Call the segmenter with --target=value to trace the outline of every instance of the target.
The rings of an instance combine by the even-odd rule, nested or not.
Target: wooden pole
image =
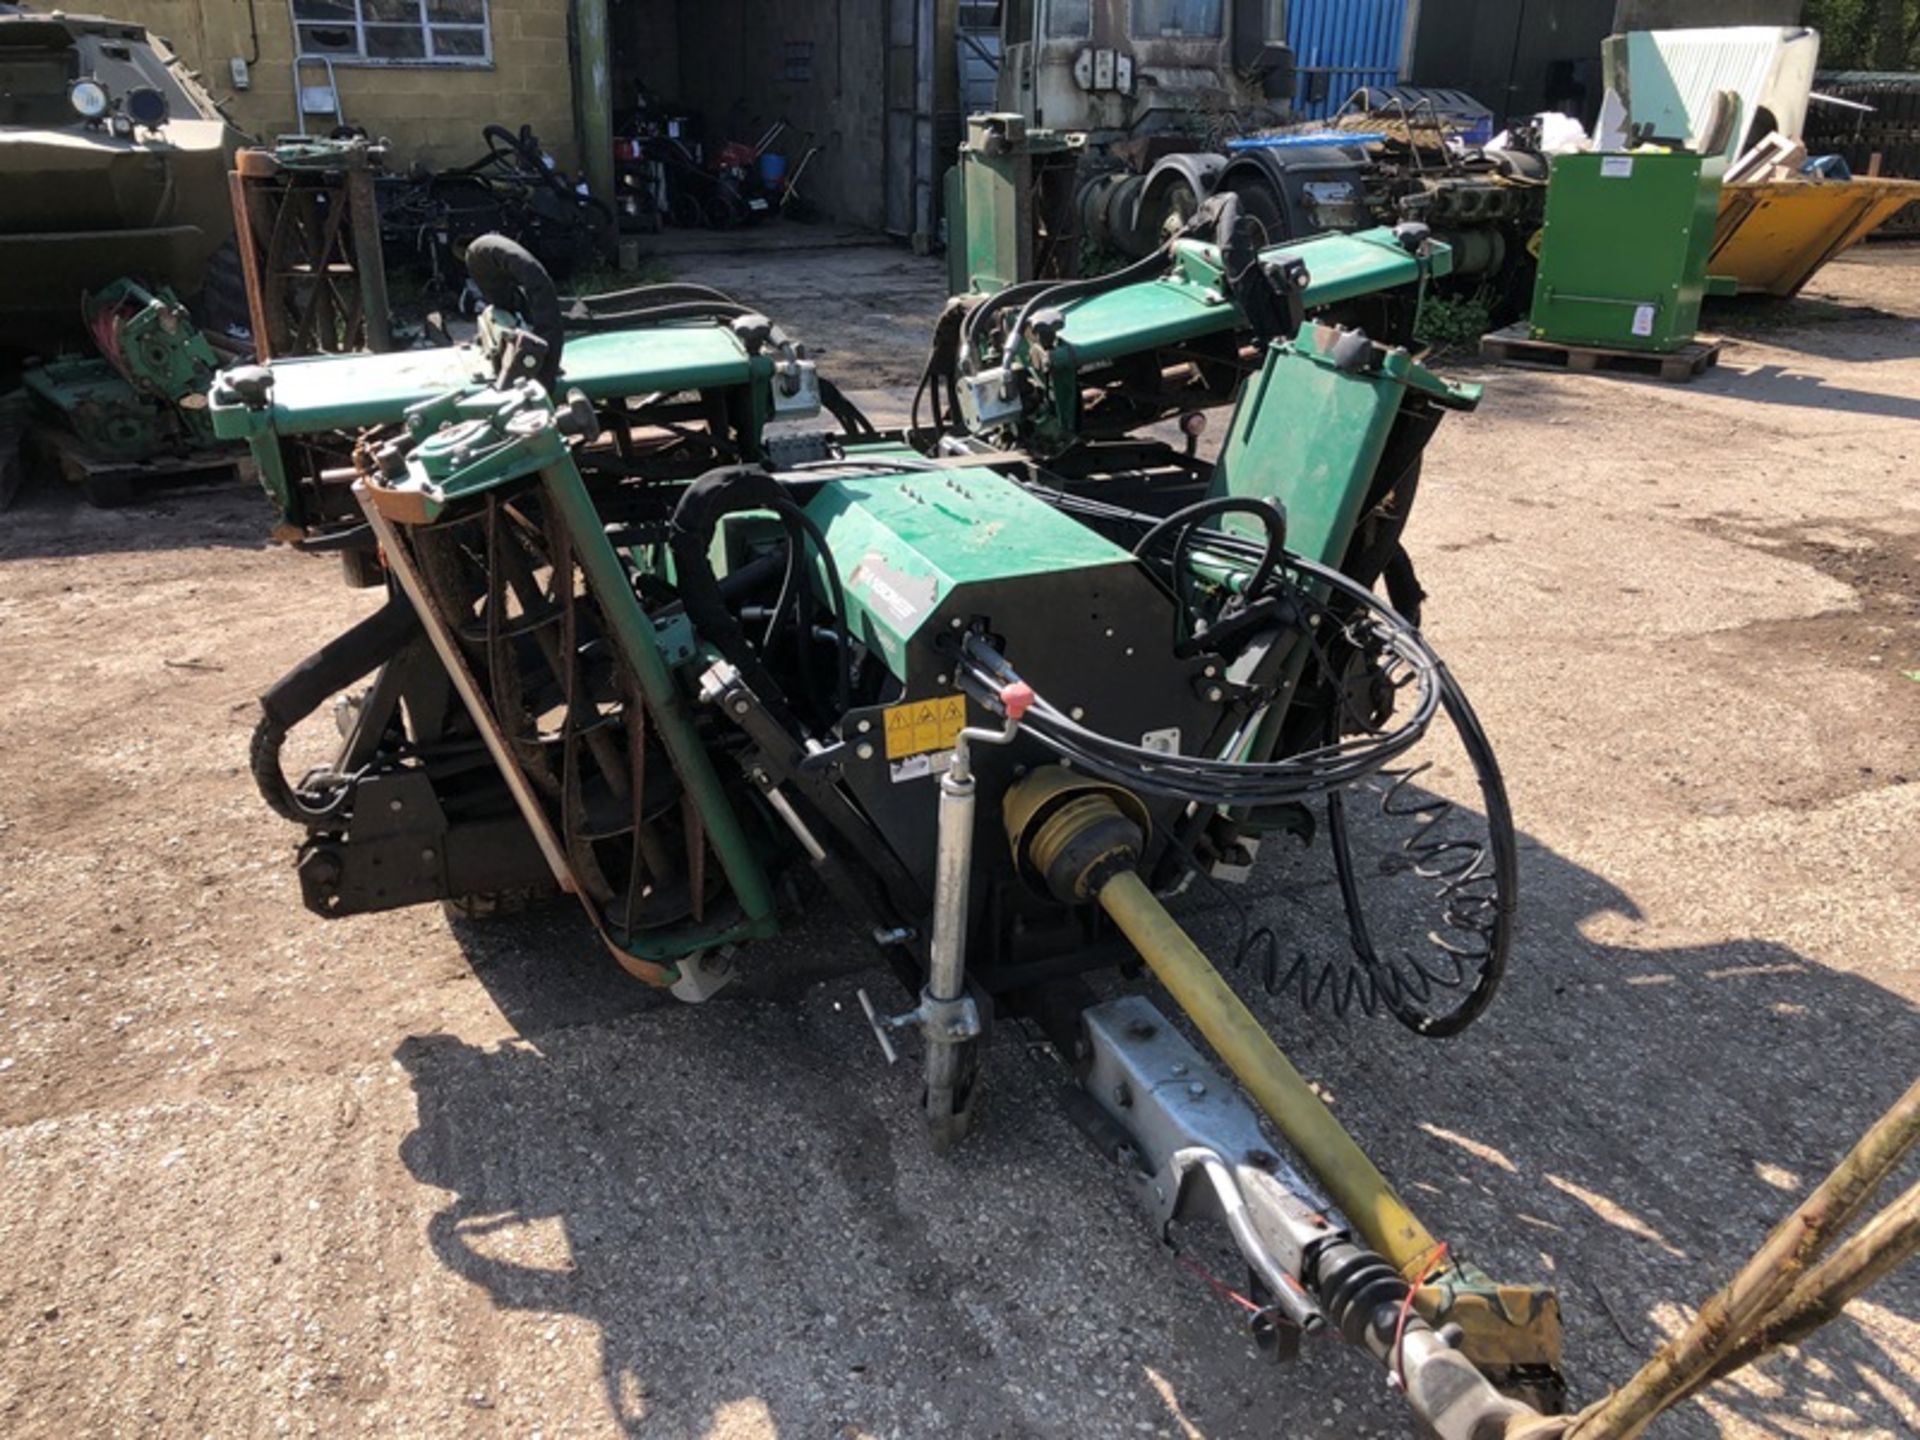
[[[1816,1191],[1779,1225],[1734,1280],[1708,1300],[1688,1329],[1666,1345],[1626,1384],[1576,1418],[1566,1433],[1570,1440],[1633,1440],[1655,1417],[1707,1381],[1735,1351],[1783,1311],[1802,1275],[1920,1138],[1920,1080],[1867,1132]]]
[[[1837,1317],[1849,1301],[1920,1253],[1920,1185],[1918,1181],[1803,1277],[1764,1326],[1754,1332],[1688,1390],[1688,1395],[1785,1345],[1794,1344]]]

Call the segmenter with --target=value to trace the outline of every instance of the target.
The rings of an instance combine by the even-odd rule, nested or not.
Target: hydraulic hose
[[[845,395],[838,385],[821,376],[818,381],[822,404],[841,426],[848,436],[875,436],[878,432],[869,417]]]
[[[963,331],[966,353],[977,363],[979,357],[978,336],[988,319],[1017,300],[1024,302],[1009,333],[1009,345],[1024,331],[1037,307],[1043,303],[1061,303],[1094,295],[1150,278],[1166,268],[1172,254],[1172,244],[1170,240],[1138,261],[1109,274],[1076,280],[1026,282],[1000,290],[967,313]]]
[[[1186,602],[1181,583],[1184,560],[1193,530],[1201,521],[1228,514],[1246,514],[1260,522],[1267,532],[1266,546],[1252,578],[1245,587],[1245,596],[1251,601],[1264,593],[1283,557],[1286,537],[1285,510],[1278,502],[1250,496],[1219,495],[1185,507],[1151,527],[1133,547],[1135,557],[1148,557],[1156,543],[1169,533],[1176,533],[1171,566],[1171,583],[1178,603],[1176,649],[1189,649],[1199,637],[1185,634]]]
[[[1117,271],[1080,279],[1025,282],[1004,288],[968,312],[964,328],[965,352],[977,363],[979,356],[977,340],[981,328],[993,314],[1019,300],[1022,306],[1009,333],[1009,345],[1023,333],[1040,305],[1065,303],[1149,279],[1166,268],[1173,256],[1175,241],[1214,230],[1216,242],[1223,243],[1239,213],[1236,199],[1231,207],[1211,202],[1201,208],[1181,231],[1139,259]]]
[[[1373,775],[1418,744],[1440,707],[1444,668],[1420,635],[1371,594],[1331,569],[1289,555],[1286,564],[1339,593],[1373,615],[1384,651],[1406,672],[1403,688],[1413,692],[1406,714],[1391,730],[1335,739],[1314,749],[1263,762],[1161,752],[1089,729],[1064,713],[1044,695],[1037,696],[1023,718],[1023,729],[1076,768],[1136,792],[1179,799],[1195,805],[1260,807],[1294,802]],[[1006,684],[1020,678],[1006,660],[982,644],[968,647],[959,674],[974,694],[990,699]]]
[[[568,297],[563,301],[567,309],[590,315],[594,312],[639,304],[650,305],[688,300],[706,300],[737,304],[734,297],[713,287],[689,282],[664,282],[656,284]]]
[[[653,304],[631,309],[594,311],[576,315],[566,321],[568,328],[576,334],[635,328],[649,325],[691,320],[732,319],[756,313],[749,307],[734,301],[694,298]]]
[[[787,498],[781,483],[762,469],[734,465],[707,472],[690,484],[675,508],[668,533],[682,604],[697,633],[710,642],[734,665],[750,690],[790,729],[795,723],[784,693],[724,601],[708,552],[722,517],[735,511],[770,510]]]
[[[835,718],[848,707],[851,639],[846,626],[846,607],[837,569],[832,565],[825,538],[814,521],[790,499],[783,484],[765,470],[735,465],[707,472],[690,485],[677,504],[669,529],[669,543],[684,609],[700,634],[733,663],[746,684],[786,728],[797,731],[797,723],[784,692],[726,603],[708,553],[720,520],[728,513],[767,509],[779,515],[789,534],[788,584],[783,585],[775,619],[783,612],[793,584],[804,569],[806,549],[810,542],[826,563],[823,567],[835,611],[836,637]]]
[[[280,761],[281,750],[288,733],[330,697],[352,685],[392,657],[422,632],[418,615],[404,594],[394,593],[386,605],[322,647],[275,682],[260,698],[261,716],[250,742],[249,766],[257,787],[268,807],[286,819],[301,824],[333,815],[346,792],[342,785],[327,796],[303,796],[287,783]]]
[[[264,714],[287,732],[334,694],[351,685],[398,652],[401,647],[422,632],[419,619],[406,595],[395,593],[384,606],[332,640],[286,673],[262,695],[260,702]]]

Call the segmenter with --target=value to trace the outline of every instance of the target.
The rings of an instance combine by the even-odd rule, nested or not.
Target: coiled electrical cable
[[[1440,705],[1440,662],[1413,627],[1370,592],[1337,571],[1289,554],[1283,566],[1343,596],[1354,612],[1343,620],[1317,601],[1317,616],[1328,618],[1357,646],[1362,641],[1354,626],[1369,623],[1390,684],[1413,693],[1413,702],[1392,730],[1334,738],[1313,749],[1272,761],[1246,761],[1164,753],[1096,732],[1069,717],[1043,695],[1036,696],[1022,723],[1024,730],[1081,770],[1138,791],[1206,806],[1263,807],[1290,803],[1348,785],[1380,770],[1417,744]],[[990,697],[1016,675],[1004,661],[977,646],[967,650],[962,673],[971,675],[976,692]],[[1209,535],[1202,544],[1211,547],[1232,537]]]
[[[1326,784],[1331,770],[1314,759],[1337,749],[1342,724],[1368,725],[1364,717],[1336,713],[1328,720],[1328,745],[1274,764],[1298,796],[1318,790],[1325,796],[1328,836],[1350,933],[1349,954],[1315,960],[1303,951],[1286,962],[1278,935],[1214,882],[1195,854],[1176,836],[1173,847],[1180,862],[1240,916],[1232,959],[1237,968],[1250,962],[1269,995],[1291,994],[1308,1014],[1326,1008],[1338,1019],[1357,1009],[1370,1017],[1383,1009],[1416,1034],[1436,1039],[1460,1032],[1486,1009],[1503,978],[1509,955],[1517,889],[1517,845],[1503,781],[1484,731],[1458,684],[1409,623],[1349,577],[1287,554],[1275,572],[1326,583],[1334,601],[1355,606],[1329,630],[1330,607],[1320,604],[1321,625],[1305,631],[1319,667],[1337,684],[1340,670],[1332,636],[1350,645],[1391,643],[1393,651],[1419,661],[1390,661],[1402,681],[1418,684],[1422,711],[1392,734],[1345,756],[1346,779]],[[1379,944],[1364,909],[1362,881],[1376,872],[1356,859],[1353,806],[1365,790],[1377,791],[1378,820],[1392,826],[1374,885],[1399,875],[1431,889],[1440,913],[1412,942]],[[1170,786],[1131,763],[1140,758],[1082,744],[1068,732],[1069,750],[1050,741],[1047,716],[1033,724],[1038,705],[1028,712],[1027,728],[1058,754],[1113,782],[1210,805],[1245,804],[1246,784],[1222,785],[1208,795],[1191,775]],[[1408,761],[1399,740],[1413,727],[1424,737],[1436,713],[1444,714],[1462,749],[1484,812],[1483,822],[1453,800],[1420,787],[1433,761]],[[1065,512],[1142,534],[1135,553],[1149,554],[1162,537],[1196,517],[1160,518],[1029,481],[1027,488]],[[1259,562],[1271,544],[1208,530],[1195,543],[1248,566]],[[1214,762],[1196,769],[1209,784],[1221,776]],[[1295,585],[1295,598],[1313,601],[1308,589]]]

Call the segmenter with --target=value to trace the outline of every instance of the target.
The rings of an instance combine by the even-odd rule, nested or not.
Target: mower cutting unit
[[[1450,257],[1417,226],[1262,247],[1230,197],[1131,269],[1092,281],[1021,284],[956,301],[940,321],[910,432],[880,435],[769,320],[709,290],[681,284],[567,303],[516,246],[482,240],[470,260],[490,303],[475,344],[429,352],[292,360],[226,372],[212,393],[215,428],[250,441],[288,542],[351,555],[354,574],[387,587],[387,605],[296,668],[264,697],[253,768],[268,804],[305,830],[297,865],[307,905],[330,916],[443,899],[480,906],[556,888],[575,894],[612,955],[635,975],[700,1000],[732,975],[743,943],[780,930],[785,897],[810,878],[855,918],[906,986],[902,1014],[866,1003],[883,1051],[918,1035],[929,1135],[945,1150],[982,1110],[978,1053],[998,1025],[1038,1028],[1077,1079],[1075,1118],[1129,1179],[1160,1230],[1214,1218],[1247,1262],[1252,1329],[1275,1355],[1328,1328],[1386,1364],[1422,1424],[1447,1437],[1514,1433],[1558,1398],[1558,1309],[1551,1290],[1497,1285],[1436,1240],[1391,1188],[1161,902],[1184,889],[1246,879],[1263,837],[1326,844],[1352,931],[1346,952],[1281,979],[1312,999],[1385,1011],[1423,1035],[1457,1033],[1487,1006],[1506,963],[1514,901],[1514,836],[1497,768],[1465,698],[1415,627],[1420,591],[1400,544],[1430,434],[1479,395],[1428,373],[1375,318],[1405,315]],[[296,723],[372,676],[335,706],[346,736],[336,761],[290,782],[280,752]],[[1459,746],[1455,803],[1425,789],[1418,747],[1448,732]],[[1375,886],[1418,892],[1417,916],[1368,914]],[[1217,463],[1195,454],[1209,409],[1231,406]],[[1171,1017],[1138,985],[1142,962],[1178,1008]],[[1384,831],[1392,864],[1357,858]]]

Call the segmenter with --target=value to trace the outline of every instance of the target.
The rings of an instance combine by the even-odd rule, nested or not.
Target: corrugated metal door
[[[1399,81],[1409,0],[1287,0],[1287,39],[1295,54],[1298,78],[1294,110],[1303,118],[1323,118],[1336,112],[1354,91],[1362,87],[1392,85]]]
[[[887,231],[905,239],[931,232],[934,177],[934,0],[887,0],[885,211]]]
[[[968,3],[964,0],[958,7],[956,38],[957,76],[961,118],[994,111],[997,82],[1001,63],[1001,37],[999,31],[998,4]]]

